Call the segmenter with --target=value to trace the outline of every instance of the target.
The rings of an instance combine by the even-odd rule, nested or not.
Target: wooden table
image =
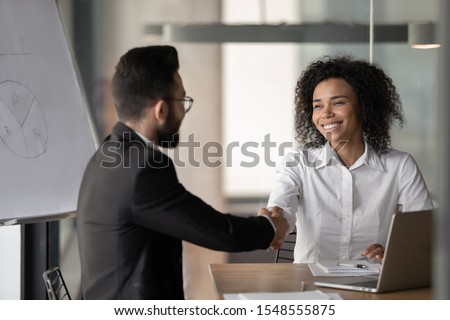
[[[210,264],[210,270],[211,274],[218,298],[223,299],[223,293],[264,292],[279,292],[300,291],[300,285],[302,281],[306,284],[305,290],[313,290],[318,289],[324,292],[338,292],[343,299],[397,299],[406,300],[410,299],[419,300],[432,299],[432,292],[431,288],[425,288],[378,294],[328,288],[321,287],[317,287],[313,284],[314,278],[306,264],[262,263],[235,263],[231,264]]]

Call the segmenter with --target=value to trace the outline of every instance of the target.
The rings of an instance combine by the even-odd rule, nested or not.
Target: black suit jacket
[[[218,212],[200,199],[190,193],[179,183],[173,163],[168,157],[155,148],[147,146],[133,130],[119,122],[88,163],[80,189],[77,214],[77,227],[82,276],[82,295],[84,299],[183,299],[182,260],[182,240],[216,250],[233,252],[267,248],[273,239],[274,231],[269,221],[263,217],[244,218]]]

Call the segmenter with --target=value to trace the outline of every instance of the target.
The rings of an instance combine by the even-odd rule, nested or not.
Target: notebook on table
[[[378,293],[411,289],[423,287],[427,287],[431,285],[431,252],[432,230],[432,210],[426,210],[422,211],[408,212],[398,213],[393,215],[390,228],[382,266],[379,275],[372,275],[318,279],[313,282],[318,286]]]
[[[381,264],[377,263],[370,263],[369,261],[361,260],[347,260],[343,261],[329,260],[318,260],[315,264],[328,274],[338,275],[343,274],[353,274],[357,275],[359,274],[363,275],[370,274],[378,274],[381,268]]]

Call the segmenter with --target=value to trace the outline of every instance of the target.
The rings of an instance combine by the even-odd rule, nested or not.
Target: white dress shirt
[[[277,170],[278,178],[272,190],[267,207],[279,206],[283,209],[292,229],[295,225],[297,229],[297,236],[294,254],[295,262],[300,263],[314,262],[319,259],[341,260],[354,259],[361,259],[360,252],[371,244],[377,243],[385,246],[392,215],[400,208],[404,211],[412,211],[433,208],[427,187],[415,161],[410,154],[393,149],[386,154],[379,156],[366,142],[364,154],[348,169],[342,164],[333,148],[327,143],[324,147],[290,152]]]

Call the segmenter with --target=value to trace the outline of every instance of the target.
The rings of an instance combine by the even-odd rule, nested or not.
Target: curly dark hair
[[[330,78],[340,78],[345,80],[353,89],[356,94],[362,110],[363,132],[363,137],[379,155],[385,153],[391,148],[390,128],[396,119],[401,127],[404,121],[401,101],[391,78],[387,76],[381,68],[364,60],[357,60],[349,55],[335,57],[325,56],[309,65],[302,73],[297,82],[295,93],[295,123],[296,137],[300,143],[305,143],[305,147],[320,147],[326,143],[326,139],[318,130],[312,121],[313,107],[312,99],[314,90],[319,83]]]

